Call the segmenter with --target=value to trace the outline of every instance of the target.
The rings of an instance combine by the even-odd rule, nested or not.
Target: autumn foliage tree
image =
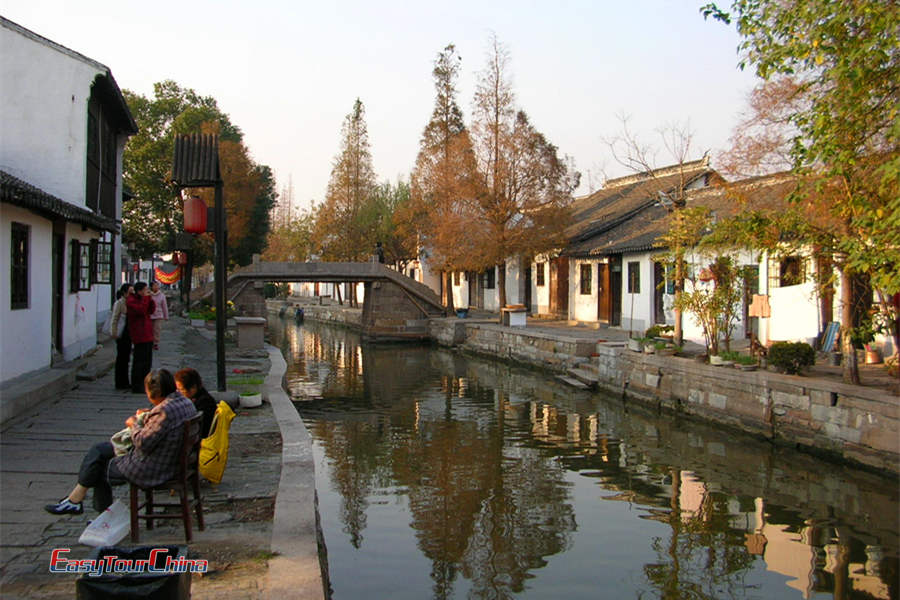
[[[482,190],[476,200],[474,218],[485,226],[478,240],[476,260],[484,267],[498,265],[499,302],[501,306],[506,304],[506,259],[514,256],[538,254],[563,246],[563,232],[568,223],[572,191],[577,187],[580,175],[571,168],[569,161],[559,157],[556,149],[531,123],[525,112],[517,108],[510,80],[508,52],[494,35],[491,40],[485,68],[480,72],[475,94],[472,133],[473,146]]]
[[[369,202],[376,187],[376,177],[373,169],[363,103],[357,98],[351,112],[346,116],[342,126],[340,151],[335,158],[324,201],[319,208],[313,238],[323,260],[340,261],[363,261],[372,254],[375,242],[365,227],[361,217],[363,206]]]
[[[462,112],[458,105],[456,84],[459,72],[460,57],[451,43],[439,53],[434,63],[433,74],[436,95],[434,109],[421,137],[420,148],[411,179],[410,202],[397,215],[398,229],[407,239],[407,243],[423,244],[428,248],[430,264],[442,273],[445,304],[452,310],[453,302],[450,273],[455,270],[464,270],[480,267],[476,260],[479,234],[486,229],[479,226],[476,200],[481,193],[474,154]]]

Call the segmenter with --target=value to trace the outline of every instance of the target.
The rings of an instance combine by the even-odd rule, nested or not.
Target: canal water
[[[898,598],[898,481],[863,473],[748,437],[645,409],[618,398],[574,391],[547,374],[429,346],[364,346],[353,332],[316,323],[302,324],[271,318],[272,343],[281,348],[288,362],[288,389],[313,438],[319,508],[334,599],[513,598],[761,598]]]

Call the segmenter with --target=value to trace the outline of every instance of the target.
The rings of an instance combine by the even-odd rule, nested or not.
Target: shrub
[[[733,360],[737,363],[743,365],[754,365],[758,363],[757,358],[753,356],[747,355],[739,355]]]
[[[645,331],[645,338],[655,338],[670,333],[674,330],[674,327],[670,325],[661,325],[657,324],[652,326]]]
[[[802,368],[813,365],[815,361],[815,351],[809,344],[802,342],[776,342],[769,348],[768,355],[768,359],[771,364],[783,372],[790,374],[796,374],[800,372]]]

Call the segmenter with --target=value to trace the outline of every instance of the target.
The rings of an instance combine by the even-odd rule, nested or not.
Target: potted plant
[[[239,396],[239,400],[241,408],[252,408],[260,406],[262,402],[262,396],[261,392],[257,390],[258,391],[248,391],[242,392]]]
[[[754,371],[757,369],[758,365],[757,359],[755,357],[747,355],[737,355],[734,361],[734,366],[738,369],[744,371]]]
[[[642,352],[643,348],[642,339],[640,338],[629,338],[627,344],[628,349],[637,352]]]
[[[722,366],[724,362],[723,358],[719,355],[715,354],[709,354],[709,364],[713,366]]]
[[[666,342],[657,342],[653,345],[656,346],[656,353],[662,356],[671,356],[677,352],[677,345]]]

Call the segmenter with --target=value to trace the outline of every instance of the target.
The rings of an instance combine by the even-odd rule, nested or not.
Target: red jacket
[[[127,297],[126,303],[127,309],[127,321],[129,333],[132,343],[136,344],[149,342],[153,342],[153,324],[150,318],[155,309],[155,302],[148,296],[144,296],[137,294],[132,294]]]

